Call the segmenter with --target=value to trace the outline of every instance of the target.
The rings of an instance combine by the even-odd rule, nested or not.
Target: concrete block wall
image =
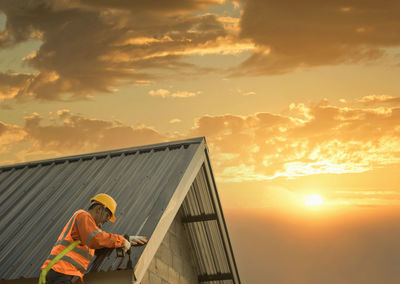
[[[196,266],[191,246],[187,235],[188,235],[184,228],[180,218],[181,214],[178,212],[177,216],[176,216],[153,259],[140,284],[193,284],[198,283],[197,277]]]

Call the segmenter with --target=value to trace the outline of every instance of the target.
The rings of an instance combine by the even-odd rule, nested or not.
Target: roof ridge
[[[203,141],[205,141],[205,136],[191,138],[183,140],[178,140],[160,143],[144,145],[125,148],[122,148],[105,151],[94,152],[60,157],[41,160],[32,161],[8,165],[0,166],[0,171],[7,171],[16,168],[32,167],[45,164],[44,165],[55,163],[61,163],[67,161],[76,161],[85,158],[98,158],[105,157],[109,155],[113,156],[136,152],[138,151],[155,150],[158,148],[169,148],[175,146],[182,146],[192,144],[199,144]]]

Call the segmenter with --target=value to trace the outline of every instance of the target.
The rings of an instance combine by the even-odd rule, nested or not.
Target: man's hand
[[[139,246],[144,245],[148,242],[146,237],[144,236],[130,236],[129,239],[130,244],[133,246]]]
[[[125,255],[127,252],[131,247],[131,242],[129,242],[129,241],[125,239],[124,249],[123,247],[124,251]]]

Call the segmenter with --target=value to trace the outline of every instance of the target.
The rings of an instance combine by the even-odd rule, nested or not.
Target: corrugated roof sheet
[[[142,234],[148,236],[150,245],[153,232],[169,203],[177,187],[198,151],[204,151],[204,137],[187,140],[69,157],[0,167],[0,230],[1,234],[0,257],[0,279],[37,278],[40,273],[40,267],[48,255],[61,230],[72,214],[79,208],[87,209],[90,197],[101,192],[110,194],[118,203],[116,222],[104,225],[104,230],[120,234]],[[194,231],[193,240],[195,245],[200,245],[209,238],[219,239],[215,244],[226,252],[219,250],[212,252],[220,261],[211,267],[201,266],[200,271],[205,274],[224,273],[237,273],[236,266],[232,268],[232,262],[226,254],[232,254],[229,242],[225,240],[226,228],[221,228],[221,220],[216,224],[208,224],[215,227],[207,232]],[[145,248],[134,248],[133,267],[127,267],[127,259],[116,258],[115,250],[106,250],[91,264],[90,271],[107,271],[119,269],[134,268]],[[185,206],[193,211],[186,211],[186,215],[197,214],[191,206]],[[198,255],[199,259],[210,256],[209,249],[206,254]],[[209,210],[213,204],[211,199],[205,203]],[[188,197],[189,202],[194,197]]]

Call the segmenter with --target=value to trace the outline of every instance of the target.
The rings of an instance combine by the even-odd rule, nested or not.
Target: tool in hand
[[[116,249],[117,256],[119,257],[123,257],[127,254],[126,253],[130,254],[130,245],[135,246],[142,246],[146,244],[147,244],[147,239],[145,236],[141,236],[137,235],[138,236],[132,236],[124,235],[124,236],[128,243],[129,241],[128,249],[126,246],[119,248]],[[141,225],[137,232],[137,234],[139,234],[144,226],[148,218],[148,216]]]

